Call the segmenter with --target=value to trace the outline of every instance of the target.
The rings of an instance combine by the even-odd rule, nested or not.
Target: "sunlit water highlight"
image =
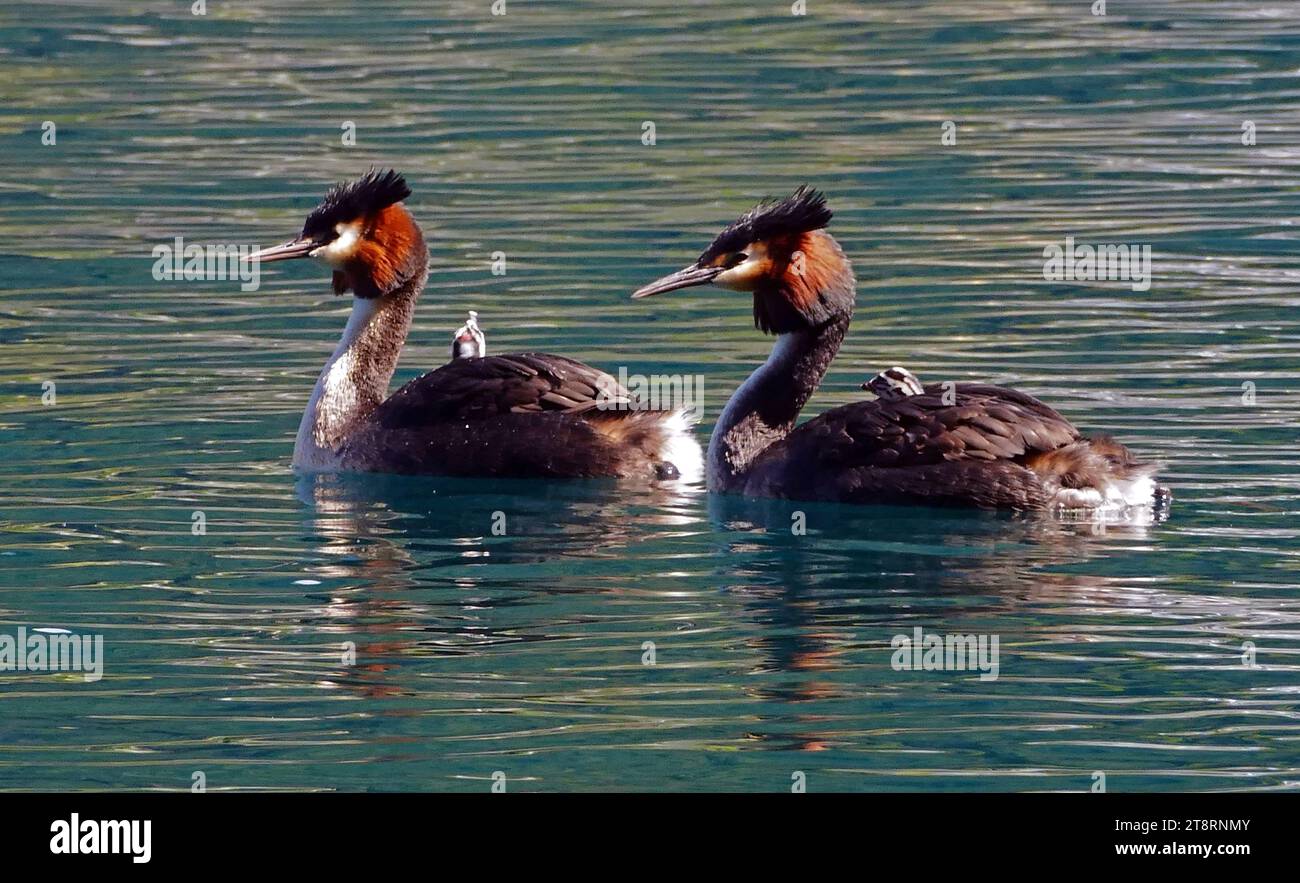
[[[1103,21],[1084,2],[815,3],[798,19],[786,4],[514,3],[498,18],[485,2],[404,2],[211,4],[204,18],[177,2],[0,4],[0,297],[0,631],[42,627],[105,635],[105,677],[0,672],[0,789],[188,789],[198,770],[215,789],[486,790],[500,770],[512,789],[786,790],[801,770],[811,790],[1087,790],[1104,771],[1109,790],[1293,788],[1300,777],[1299,329],[1294,220],[1300,208],[1300,15],[1292,2],[1114,3]],[[650,487],[294,476],[288,466],[299,411],[347,315],[317,266],[268,266],[258,293],[229,282],[155,282],[151,247],[173,240],[270,245],[291,235],[325,187],[374,163],[404,170],[433,249],[433,275],[397,380],[440,364],[467,308],[478,310],[492,350],[551,349],[617,371],[704,375],[707,425],[766,348],[741,297],[704,289],[632,304],[629,291],[694,256],[720,225],[761,197],[810,181],[828,192],[860,282],[856,325],[810,413],[863,396],[859,384],[882,366],[904,364],[926,379],[993,379],[1046,398],[1085,430],[1110,432],[1165,466],[1176,502],[1165,524],[1097,527],[981,513],[748,502]],[[1152,289],[1043,281],[1043,247],[1075,239],[1152,245]],[[1000,677],[892,669],[890,640],[914,629],[1000,636]],[[507,253],[507,275],[488,272],[493,251]],[[940,145],[943,121],[957,122],[957,144]],[[42,121],[57,123],[57,144],[41,145]],[[343,122],[356,123],[357,147],[341,146]],[[1257,646],[1257,668],[1242,665],[1243,642]],[[796,509],[807,515],[807,536],[791,534]],[[42,383],[53,380],[58,403],[42,406]],[[493,512],[506,513],[507,535],[492,535]]]

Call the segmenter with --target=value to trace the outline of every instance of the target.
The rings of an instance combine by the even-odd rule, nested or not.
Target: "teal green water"
[[[104,678],[0,671],[0,789],[187,789],[200,771],[209,789],[486,790],[499,771],[511,790],[786,790],[801,771],[810,790],[1087,790],[1102,771],[1110,790],[1285,789],[1300,783],[1300,321],[1294,219],[1300,211],[1300,12],[1292,2],[1112,2],[1102,19],[1085,2],[851,3],[811,0],[800,18],[786,4],[512,3],[494,18],[487,2],[211,3],[201,18],[180,2],[0,4],[0,635],[41,627],[105,636]],[[1166,523],[1092,526],[967,512],[759,503],[619,485],[295,478],[288,465],[299,412],[347,316],[318,266],[275,265],[249,294],[230,281],[155,282],[151,248],[169,242],[275,244],[294,232],[325,187],[375,163],[404,170],[431,243],[433,272],[397,380],[439,365],[466,309],[478,309],[493,351],[556,350],[613,370],[704,375],[705,432],[730,392],[767,350],[741,297],[702,289],[633,304],[628,292],[696,255],[715,230],[759,198],[808,181],[826,190],[859,279],[857,321],[810,414],[865,395],[857,386],[880,367],[902,363],[927,379],[994,379],[1046,398],[1087,431],[1108,431],[1165,467],[1176,501]],[[1044,282],[1043,246],[1075,239],[1152,245],[1153,286]],[[914,629],[1000,638],[1000,674],[893,670],[889,640]],[[492,252],[507,253],[507,275],[490,274]],[[956,145],[940,144],[943,121],[956,122]],[[356,147],[340,143],[344,121],[356,123]],[[794,510],[806,513],[807,535],[791,533]],[[1256,667],[1242,665],[1243,642],[1257,646]],[[56,123],[56,144],[41,144],[43,121]]]

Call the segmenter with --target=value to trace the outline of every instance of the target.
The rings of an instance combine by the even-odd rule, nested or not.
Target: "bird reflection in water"
[[[1125,546],[1142,546],[1153,526],[1148,518],[1071,521],[1049,516],[923,507],[857,507],[718,495],[709,497],[709,514],[718,539],[719,576],[727,592],[743,600],[744,619],[753,626],[745,645],[757,656],[749,693],[767,708],[773,700],[791,707],[748,737],[774,749],[815,751],[841,744],[860,744],[861,734],[837,733],[835,703],[871,697],[885,703],[909,702],[910,679],[891,670],[890,638],[918,626],[945,632],[951,623],[1005,622],[1041,593],[1087,592],[1111,584],[1111,579],[1062,572],[1059,567],[1107,553],[1108,539]],[[869,683],[861,681],[864,670],[878,673]],[[977,677],[975,672],[957,672],[947,677]]]
[[[1071,524],[1043,516],[917,507],[854,507],[715,495],[667,484],[512,482],[369,475],[306,476],[298,483],[308,529],[317,541],[318,561],[311,571],[343,585],[323,609],[340,634],[356,639],[358,665],[339,676],[337,683],[366,697],[415,696],[402,664],[439,657],[484,656],[494,672],[508,660],[490,654],[499,645],[573,638],[574,610],[565,593],[599,596],[585,605],[597,619],[619,602],[658,597],[657,592],[612,566],[645,564],[647,543],[689,550],[680,578],[661,572],[652,576],[683,587],[670,593],[725,619],[728,634],[742,636],[738,648],[752,659],[712,686],[783,710],[778,720],[764,715],[742,736],[765,748],[817,750],[853,740],[836,730],[835,702],[878,696],[881,702],[912,702],[913,683],[889,669],[889,638],[919,625],[937,630],[1005,620],[1040,592],[1086,591],[1107,580],[1062,573],[1059,568],[1121,546],[1142,546],[1150,524]],[[590,645],[609,673],[623,663],[610,645]],[[612,683],[599,661],[583,671],[597,673],[596,683]],[[521,629],[519,605],[537,606]],[[496,515],[505,517],[504,533],[493,533]],[[422,713],[398,706],[394,714]],[[807,531],[792,531],[798,517]],[[863,683],[864,670],[878,675]]]
[[[700,489],[674,481],[569,482],[483,480],[367,474],[324,474],[300,476],[296,492],[306,507],[307,528],[317,541],[318,562],[309,569],[317,577],[351,584],[329,600],[321,613],[338,622],[339,631],[371,638],[356,647],[357,663],[341,681],[372,697],[402,692],[388,677],[402,657],[475,654],[487,645],[540,639],[519,635],[514,627],[493,625],[490,612],[496,607],[518,603],[511,597],[527,587],[493,570],[574,560],[620,558],[650,530],[683,529],[701,522]],[[450,604],[428,602],[413,590],[452,587],[460,593]],[[578,590],[581,577],[571,569],[573,588]]]

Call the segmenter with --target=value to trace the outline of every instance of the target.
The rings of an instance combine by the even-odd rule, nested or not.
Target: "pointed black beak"
[[[659,279],[640,288],[631,295],[634,300],[679,289],[707,284],[722,272],[724,268],[718,267],[702,267],[693,264]]]
[[[257,251],[244,257],[243,262],[259,261],[268,262],[306,257],[320,244],[310,237],[299,237],[286,243]]]

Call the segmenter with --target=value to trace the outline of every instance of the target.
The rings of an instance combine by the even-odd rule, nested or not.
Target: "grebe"
[[[855,280],[848,258],[825,228],[832,216],[822,193],[804,186],[782,201],[762,203],[723,230],[693,264],[636,290],[635,299],[708,283],[751,294],[757,329],[777,336],[770,356],[729,399],[710,440],[706,464],[709,490],[750,496],[850,502],[919,502],[1019,509],[1110,509],[1164,502],[1168,494],[1154,483],[1155,466],[1137,462],[1125,447],[1105,437],[1085,438],[1054,409],[1017,390],[979,383],[950,383],[911,388],[906,377],[886,378],[887,396],[834,408],[795,429],[796,419],[824,376],[849,327],[855,300]]]
[[[484,334],[477,324],[478,312],[471,310],[468,314],[468,320],[453,334],[451,354],[452,360],[462,359],[479,358],[486,356],[486,343]]]
[[[895,366],[876,375],[870,380],[861,385],[862,389],[873,392],[879,399],[895,399],[924,394],[924,388],[917,377],[911,372],[901,367]]]
[[[360,471],[473,476],[584,478],[599,477],[699,478],[703,473],[703,457],[692,435],[690,410],[647,410],[608,374],[571,359],[541,352],[455,360],[408,383],[384,400],[428,273],[428,254],[420,228],[402,202],[411,192],[402,176],[393,171],[373,170],[357,181],[333,187],[307,218],[300,235],[285,244],[256,252],[247,259],[267,261],[312,257],[332,267],[334,293],[353,292],[352,311],[341,340],[321,372],[300,423],[293,458],[294,467],[307,472]]]

